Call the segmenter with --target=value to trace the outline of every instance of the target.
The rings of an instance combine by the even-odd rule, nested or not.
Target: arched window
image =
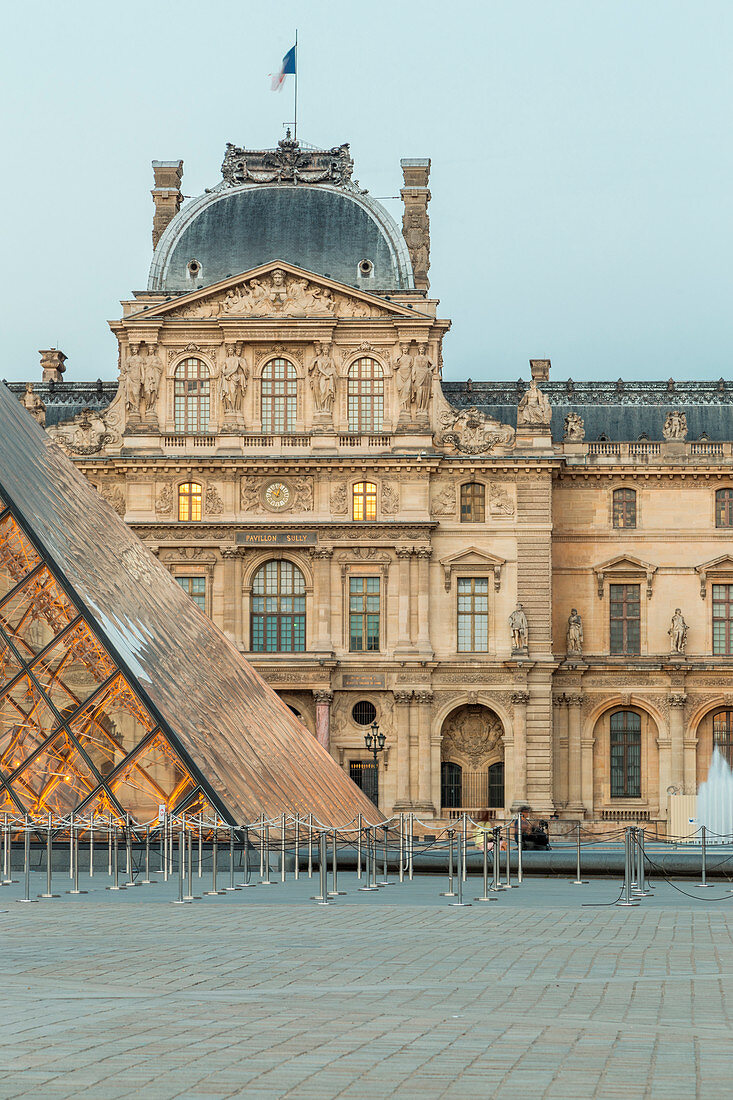
[[[487,806],[490,808],[498,808],[504,806],[504,761],[499,761],[489,766],[488,771],[488,795]]]
[[[469,482],[461,485],[461,499],[460,518],[461,522],[485,522],[485,487],[483,483]]]
[[[174,420],[176,433],[191,434],[206,434],[209,429],[210,390],[209,385],[209,372],[207,366],[199,359],[191,357],[181,362],[176,368],[174,379]]]
[[[363,433],[377,433],[382,431],[384,404],[384,384],[382,367],[373,358],[363,357],[353,363],[349,368],[347,390],[349,431]]]
[[[255,652],[303,652],[305,648],[305,580],[300,570],[287,560],[271,560],[262,565],[255,574],[252,590],[251,621],[251,649]]]
[[[263,369],[261,379],[261,403],[262,429],[264,433],[284,434],[294,431],[297,412],[297,375],[294,366],[288,361],[282,358],[276,358],[267,363]]]
[[[636,491],[626,488],[613,490],[613,528],[636,528]]]
[[[728,528],[733,527],[733,489],[729,488],[716,490],[716,527],[721,528]]]
[[[721,753],[729,766],[733,766],[733,710],[724,710],[715,714],[713,718],[713,748],[717,748]]]
[[[613,713],[610,720],[610,797],[615,798],[641,798],[641,717],[636,712],[624,710]]]
[[[354,484],[352,491],[352,513],[354,521],[375,521],[377,513],[377,487],[375,483],[369,482],[361,482]]]
[[[454,762],[442,761],[441,766],[441,807],[445,809],[460,809],[462,802],[462,767]]]
[[[178,518],[180,522],[202,521],[202,485],[194,482],[188,482],[179,486],[178,495]]]

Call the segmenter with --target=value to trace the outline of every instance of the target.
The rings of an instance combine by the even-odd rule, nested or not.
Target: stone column
[[[237,642],[235,627],[236,604],[241,599],[241,595],[237,592],[237,562],[238,550],[233,547],[226,547],[221,550],[223,562],[223,606],[222,627],[223,631],[230,640]]]
[[[418,706],[418,810],[433,813],[435,809],[431,798],[432,780],[431,737],[431,723],[433,695],[432,691],[422,691],[415,693]]]
[[[395,653],[412,653],[412,647],[410,633],[410,561],[412,550],[404,547],[397,547],[396,552],[399,563],[398,621],[398,637]]]
[[[430,634],[430,560],[432,556],[432,548],[424,547],[417,550],[418,568],[418,594],[417,598],[418,618],[417,649],[421,657],[432,659],[433,653]]]
[[[316,690],[313,692],[316,704],[316,739],[326,750],[330,752],[330,709],[333,698],[333,693],[329,690]]]
[[[395,705],[397,772],[397,782],[396,801],[394,805],[394,811],[398,812],[411,809],[410,790],[410,740],[409,719],[410,705],[412,698],[412,691],[396,691],[394,695]]]
[[[593,769],[593,755],[595,740],[593,736],[583,737],[581,733],[581,799],[584,810],[587,816],[592,818],[594,812]]]
[[[240,650],[244,645],[244,633],[243,624],[244,608],[243,585],[243,572],[244,564],[241,550],[238,550],[235,565],[235,589],[232,595],[234,602],[234,627],[235,643]]]
[[[314,590],[313,594],[314,606],[317,610],[317,619],[315,623],[315,638],[311,648],[314,653],[331,654],[333,649],[331,638],[330,622],[331,608],[331,560],[333,553],[333,549],[317,547],[313,552],[313,558],[315,567]]]
[[[556,709],[554,774],[555,776],[554,795],[558,806],[566,807],[569,801],[568,786],[569,769],[568,750],[568,698],[564,693],[555,698]]]
[[[660,788],[659,792],[660,810],[666,806],[666,792],[667,786],[675,786],[682,792],[685,787],[684,760],[684,709],[687,698],[686,694],[678,693],[673,693],[668,696],[669,708],[670,758],[670,768],[668,781],[662,786],[662,778],[660,774]]]
[[[568,714],[568,810],[578,813],[583,812],[582,791],[582,756],[581,733],[581,709],[583,701],[583,695],[577,694],[567,696]]]
[[[414,693],[409,708],[409,748],[410,770],[410,800],[413,807],[419,802],[419,777],[420,761],[419,720],[418,705]]]
[[[511,700],[514,706],[513,771],[513,799],[510,809],[518,810],[527,806],[527,760],[526,723],[527,705],[529,701],[529,691],[520,691],[512,694]]]

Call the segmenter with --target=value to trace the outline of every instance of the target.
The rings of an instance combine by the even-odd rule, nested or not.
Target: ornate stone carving
[[[444,411],[440,416],[440,423],[443,430],[437,442],[450,445],[462,453],[476,454],[489,453],[497,446],[509,447],[513,445],[516,433],[512,427],[482,413],[475,406],[465,410],[456,410]]]
[[[582,442],[585,437],[585,431],[583,419],[576,412],[571,412],[565,417],[564,424],[564,441],[571,442]]]
[[[665,440],[670,441],[685,441],[688,432],[686,414],[678,410],[674,410],[667,413],[663,429],[663,435]]]
[[[321,704],[330,705],[333,700],[333,692],[329,690],[319,689],[313,691],[313,695],[316,703]]]
[[[302,149],[299,142],[291,139],[288,131],[288,137],[279,141],[276,149],[258,151],[246,150],[228,142],[222,167],[222,178],[227,185],[234,186],[247,182],[262,184],[273,183],[313,184],[326,182],[345,189],[361,192],[361,188],[352,180],[354,164],[349,152],[349,145],[345,144],[326,150]]]
[[[399,491],[396,484],[389,482],[383,482],[381,489],[381,510],[384,515],[393,515],[397,513],[399,509]]]
[[[241,510],[248,512],[261,512],[263,508],[260,497],[260,479],[252,476],[249,476],[242,479],[240,494],[240,500]]]
[[[105,422],[106,413],[99,413],[86,408],[71,421],[49,427],[49,435],[66,453],[81,456],[97,454],[110,444],[120,439],[116,432],[109,430]]]
[[[536,379],[532,378],[526,391],[518,404],[517,421],[518,426],[549,426],[551,418],[551,408],[549,400],[546,395],[539,390]]]
[[[108,485],[104,483],[98,487],[98,492],[110,505],[115,510],[119,516],[124,517],[126,510],[126,506],[125,495],[123,487],[119,485]]]
[[[671,653],[684,654],[686,650],[688,627],[685,621],[680,608],[676,608],[672,618],[670,627],[667,632],[670,638]]]
[[[667,697],[667,701],[670,707],[675,708],[683,708],[686,704],[688,697],[685,693],[672,693]]]
[[[311,388],[313,395],[314,409],[317,414],[324,414],[330,419],[332,413],[336,392],[337,369],[328,343],[321,342],[316,344],[316,355],[308,370]]]
[[[450,714],[443,725],[442,736],[442,753],[444,757],[456,756],[463,757],[475,768],[502,742],[503,726],[497,715],[486,707],[479,704],[468,704]]]
[[[340,482],[332,490],[330,496],[330,509],[332,514],[337,515],[346,515],[348,508],[348,499],[347,486],[345,482]]]
[[[518,603],[516,608],[509,618],[509,624],[511,633],[512,651],[520,651],[527,648],[528,636],[528,623],[522,604]]]
[[[415,691],[415,696],[416,702],[420,705],[431,705],[434,698],[433,692],[428,690]]]
[[[298,511],[305,512],[312,511],[313,507],[313,484],[311,478],[303,477],[298,477],[292,482],[293,496],[293,508],[297,513]]]
[[[248,371],[246,365],[239,352],[237,345],[229,343],[225,347],[226,355],[221,367],[220,389],[222,404],[226,414],[242,414],[248,381]]]
[[[412,375],[412,392],[417,414],[419,416],[427,417],[432,389],[433,378],[435,366],[427,353],[427,344],[418,344],[417,354],[412,357],[411,371]]]
[[[209,486],[206,491],[205,498],[205,507],[207,514],[216,516],[221,514],[223,510],[223,501],[217,490],[214,486]]]
[[[434,483],[432,490],[432,497],[431,510],[432,514],[440,516],[455,516],[456,508],[456,490],[454,485],[450,483]]]
[[[527,706],[530,699],[530,693],[525,690],[521,691],[516,691],[511,694],[511,701],[514,706]]]
[[[166,482],[161,488],[155,500],[155,511],[161,514],[170,514],[173,509],[173,503],[174,497],[172,484]]]
[[[489,511],[492,516],[513,516],[515,510],[514,503],[511,491],[508,487],[492,481],[489,485]]]
[[[568,620],[566,647],[568,654],[582,654],[583,638],[583,631],[582,618],[577,609],[573,608]]]
[[[21,403],[32,416],[44,427],[45,423],[46,406],[38,394],[34,390],[33,382],[27,382],[24,394],[19,399]]]

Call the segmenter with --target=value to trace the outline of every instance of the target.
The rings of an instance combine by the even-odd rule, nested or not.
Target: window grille
[[[288,560],[272,560],[263,564],[257,571],[253,580],[251,612],[251,650],[255,652],[303,652],[305,648],[305,580],[300,570]]]
[[[611,715],[610,724],[610,797],[615,798],[641,798],[641,718],[635,711],[618,711]]]
[[[636,491],[626,488],[622,488],[613,491],[613,528],[636,528],[637,523],[636,504]]]
[[[380,647],[380,577],[350,577],[349,582],[349,604],[350,652],[377,652]]]
[[[460,522],[485,522],[485,487],[483,483],[472,482],[461,484]]]
[[[382,431],[384,407],[384,381],[382,367],[372,358],[362,357],[351,365],[348,372],[347,391],[349,431],[357,433],[377,433]]]
[[[459,652],[488,652],[488,578],[457,578],[457,648]]]
[[[186,359],[176,367],[174,378],[174,420],[176,433],[197,435],[206,434],[209,430],[210,394],[209,372],[207,366],[199,359],[191,357]]]
[[[610,654],[638,655],[640,651],[640,586],[636,584],[610,584]]]
[[[297,413],[297,376],[294,366],[288,361],[282,358],[276,358],[267,363],[263,369],[261,379],[261,413],[263,433],[284,434],[292,432],[295,428]]]

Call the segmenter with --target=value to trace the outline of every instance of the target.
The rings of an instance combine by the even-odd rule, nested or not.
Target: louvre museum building
[[[286,137],[275,149],[254,151],[228,145],[219,178],[202,196],[182,201],[182,162],[153,162],[153,253],[146,289],[133,292],[111,326],[119,345],[119,378],[110,381],[70,380],[61,350],[42,350],[37,382],[9,382],[9,389],[102,499],[154,554],[188,599],[175,604],[181,617],[196,604],[291,709],[293,735],[314,738],[384,814],[409,810],[434,824],[466,810],[487,809],[499,821],[518,808],[567,820],[667,823],[673,798],[697,792],[716,744],[730,761],[733,742],[733,469],[733,387],[724,380],[592,383],[552,378],[548,359],[530,359],[524,380],[443,381],[443,339],[450,326],[430,288],[440,286],[440,271],[430,271],[429,160],[402,160],[402,224],[354,180],[349,146],[317,150]],[[386,741],[376,765],[363,736],[376,722]],[[183,623],[179,643],[195,653],[199,632]],[[189,707],[196,710],[196,682],[188,681]]]

